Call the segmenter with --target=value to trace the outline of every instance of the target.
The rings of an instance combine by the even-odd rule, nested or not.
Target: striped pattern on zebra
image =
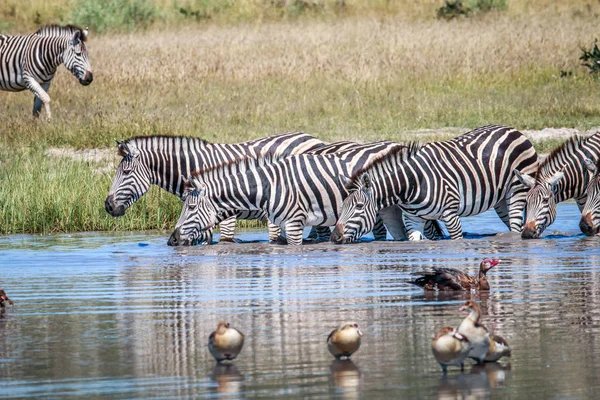
[[[49,90],[51,82],[59,65],[63,64],[79,81],[82,85],[87,86],[94,80],[85,43],[89,30],[70,25],[66,26],[48,25],[41,28],[33,34],[12,36],[0,35],[0,90],[19,92],[28,88],[35,96],[33,110],[33,116],[39,116],[43,104],[48,118],[51,118]]]
[[[191,175],[192,171],[208,168],[247,156],[272,154],[278,157],[310,151],[326,144],[313,136],[300,132],[289,132],[235,144],[215,144],[199,138],[164,136],[149,136],[132,138],[117,143],[118,153],[123,157],[117,168],[110,191],[105,201],[105,211],[114,217],[123,216],[127,209],[146,193],[153,184],[180,197],[185,193],[182,177]],[[232,218],[220,223],[221,241],[233,241],[236,219]],[[261,219],[262,215],[257,213],[256,218]],[[201,240],[209,240],[207,235]]]
[[[345,199],[341,215],[332,234],[332,242],[343,243],[355,241],[372,227],[379,209],[397,204],[403,210],[403,220],[410,240],[419,240],[423,237],[420,231],[426,220],[439,220],[445,223],[451,239],[463,238],[460,217],[479,214],[493,207],[499,216],[511,231],[520,231],[522,222],[522,212],[525,201],[526,191],[513,173],[514,169],[534,171],[537,163],[537,155],[530,141],[518,131],[508,127],[491,125],[479,128],[448,141],[431,143],[424,145],[412,144],[409,152],[391,152],[356,172],[348,186],[349,196]]]
[[[355,169],[372,158],[377,157],[392,148],[404,145],[392,142],[384,141],[366,144],[360,144],[346,141],[327,144],[304,154],[319,155],[333,154],[351,161],[351,167]],[[193,204],[190,208],[188,203],[197,201],[191,198],[184,206],[179,220],[168,242],[169,245],[193,245],[200,242],[212,228],[206,229],[201,228],[210,225],[206,221],[202,222],[202,216],[193,214],[200,210]],[[266,220],[266,214],[258,216],[256,211],[229,209],[219,213],[217,222],[235,215],[239,219],[249,219],[253,218]],[[223,170],[219,173],[230,175],[246,171],[246,165],[251,161],[242,159],[240,167],[235,163],[229,163],[215,168]],[[329,240],[330,230],[328,226],[313,227],[308,239],[315,240]],[[385,227],[380,219],[373,230],[376,241],[386,239],[387,232]],[[190,185],[188,195],[197,196],[198,192],[194,192],[194,187]],[[207,174],[211,171],[193,172],[190,181],[199,173]],[[257,160],[254,164],[261,166],[266,165],[264,160]],[[267,164],[279,160],[271,157]]]
[[[579,226],[581,231],[585,234],[589,236],[597,235],[600,231],[600,159],[599,157],[595,163],[589,159],[584,160],[588,169],[593,175],[586,189],[587,199],[582,211],[582,215]]]
[[[596,160],[600,157],[600,132],[586,138],[580,137],[573,137],[552,151],[550,155],[540,163],[533,176],[520,170],[514,172],[523,184],[528,187],[529,191],[526,198],[525,223],[522,233],[524,239],[538,238],[546,228],[552,224],[556,217],[556,204],[569,199],[574,198],[580,210],[583,210],[587,197],[586,190],[592,175],[586,165],[585,159]]]
[[[396,148],[407,149],[403,145],[386,142],[380,142],[363,146],[340,156],[336,154],[324,155],[303,154],[289,157],[265,164],[264,161],[247,158],[193,174],[191,179],[194,189],[186,198],[182,213],[173,234],[178,236],[182,241],[190,241],[197,232],[212,228],[220,219],[239,210],[264,210],[271,221],[286,229],[288,245],[298,245],[302,244],[302,231],[305,226],[331,226],[335,223],[342,201],[346,194],[345,184],[354,171],[366,162]]]

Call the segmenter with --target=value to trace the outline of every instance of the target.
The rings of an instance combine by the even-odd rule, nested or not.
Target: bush
[[[506,9],[506,0],[468,0],[466,6],[462,0],[445,0],[444,5],[438,9],[437,14],[438,18],[449,20],[462,16],[469,16],[478,13],[486,13],[495,10]]]
[[[595,39],[593,48],[588,51],[585,47],[581,47],[583,54],[579,59],[583,61],[582,65],[589,69],[590,74],[598,74],[600,71],[600,50],[597,44],[597,39]]]
[[[150,0],[107,0],[103,1],[91,0],[79,0],[76,4],[71,13],[70,18],[72,22],[81,26],[89,26],[95,31],[99,33],[109,30],[120,29],[125,29],[132,30],[138,27],[146,27],[156,20],[158,16],[158,10],[154,1]]]

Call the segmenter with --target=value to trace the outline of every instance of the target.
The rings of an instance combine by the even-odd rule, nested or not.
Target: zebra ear
[[[585,158],[584,161],[586,168],[591,172],[595,174],[597,171],[597,167],[595,162],[588,158]]]
[[[118,154],[123,157],[125,157],[130,154],[130,151],[128,146],[126,142],[122,141],[123,142],[119,142],[118,140],[115,140],[118,150]]]
[[[87,40],[89,31],[89,27],[86,26],[84,30],[82,32],[82,40],[85,41]]]
[[[363,191],[369,191],[372,187],[372,182],[371,178],[369,174],[365,172],[361,175],[360,180],[362,184],[363,188]]]
[[[196,191],[198,191],[199,195],[203,197],[207,195],[207,185],[197,179],[192,179],[191,181],[193,186]]]
[[[514,173],[518,180],[525,186],[531,189],[531,188],[535,186],[536,182],[534,178],[533,178],[529,175],[524,173],[522,174],[516,169],[514,169]]]
[[[82,40],[82,32],[79,30],[75,31],[75,32],[71,41],[71,45],[75,46],[79,44]]]
[[[557,172],[551,177],[547,181],[550,186],[554,186],[564,177],[564,173],[563,170],[561,170]]]

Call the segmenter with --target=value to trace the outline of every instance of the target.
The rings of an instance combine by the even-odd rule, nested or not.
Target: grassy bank
[[[97,172],[98,164],[46,157],[44,149],[52,147],[111,148],[114,140],[137,135],[172,134],[199,136],[215,142],[236,142],[283,131],[303,130],[326,140],[435,140],[448,138],[435,129],[450,126],[472,127],[493,123],[508,124],[524,130],[548,127],[572,127],[584,129],[600,126],[599,83],[579,64],[580,45],[592,43],[597,26],[597,17],[576,7],[534,13],[527,9],[519,16],[509,1],[507,11],[446,22],[430,17],[408,21],[393,13],[375,18],[350,16],[325,21],[319,18],[277,22],[189,25],[176,30],[171,28],[90,36],[88,45],[95,78],[91,86],[82,88],[70,74],[61,68],[50,90],[54,118],[50,123],[31,119],[32,94],[0,92],[0,146],[2,150],[0,176],[0,233],[124,229],[172,228],[180,206],[169,194],[154,192],[133,207],[124,219],[114,220],[105,215],[102,205],[112,178],[112,171]],[[540,153],[546,151],[555,141],[538,144]],[[424,128],[433,130],[415,134]]]

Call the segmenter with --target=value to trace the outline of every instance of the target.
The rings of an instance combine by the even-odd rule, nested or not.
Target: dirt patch
[[[114,171],[115,168],[118,163],[119,158],[116,154],[114,149],[90,149],[78,150],[71,148],[51,148],[46,151],[46,155],[58,158],[67,158],[76,161],[85,162],[89,162],[97,164],[97,173],[101,174]]]

